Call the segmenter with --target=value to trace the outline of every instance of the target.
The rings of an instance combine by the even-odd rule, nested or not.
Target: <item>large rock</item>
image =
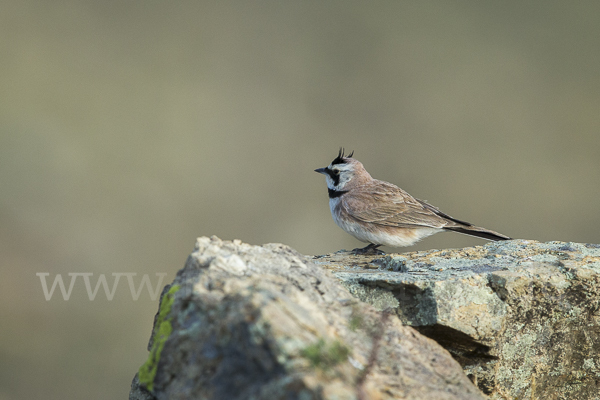
[[[353,256],[346,252],[317,257],[315,261],[333,272],[355,296],[379,309],[392,308],[403,323],[414,327],[449,350],[480,389],[494,399],[600,399],[600,245],[555,242],[543,243],[532,241],[515,240],[456,250],[438,250],[381,256]]]
[[[154,326],[149,357],[132,384],[131,399],[216,399],[220,400],[253,399],[275,400],[280,399],[481,399],[485,398],[466,376],[458,363],[440,345],[407,326],[403,326],[399,319],[354,298],[331,273],[288,247],[276,244],[253,246],[236,241],[230,242],[204,237],[198,239],[195,249],[173,283],[164,290]]]

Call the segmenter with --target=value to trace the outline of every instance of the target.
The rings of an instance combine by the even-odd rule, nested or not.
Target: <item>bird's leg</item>
[[[377,248],[382,245],[378,244],[375,244],[371,243],[370,244],[363,248],[357,248],[352,250],[352,253],[356,255],[381,255],[386,253],[382,251],[377,249]]]

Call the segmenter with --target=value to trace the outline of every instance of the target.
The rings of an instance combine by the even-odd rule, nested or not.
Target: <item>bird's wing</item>
[[[387,226],[402,227],[420,227],[443,228],[457,223],[471,225],[462,221],[456,220],[448,216],[435,207],[423,201],[417,199],[396,186],[382,181],[376,181],[374,184],[362,187],[358,190],[353,190],[350,196],[344,196],[341,201],[345,209],[353,218],[363,222]]]

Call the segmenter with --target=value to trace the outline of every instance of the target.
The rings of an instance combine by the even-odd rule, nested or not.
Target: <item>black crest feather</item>
[[[344,158],[349,158],[353,156],[354,151],[352,151],[349,155],[345,157],[344,154],[344,148],[342,147],[340,147],[339,153],[337,157],[332,161],[332,165],[346,163],[344,160]]]

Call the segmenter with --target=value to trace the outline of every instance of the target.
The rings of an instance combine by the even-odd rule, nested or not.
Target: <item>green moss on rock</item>
[[[174,294],[179,290],[180,286],[174,285],[169,290],[162,299],[155,327],[152,346],[149,356],[145,363],[140,367],[138,376],[141,384],[151,391],[153,390],[153,385],[161,353],[166,341],[172,332],[171,318],[167,319],[174,301]]]
[[[303,349],[301,353],[303,357],[310,361],[311,365],[316,368],[326,371],[347,360],[350,350],[343,344],[337,340],[327,344],[323,339],[319,339],[317,342]]]

